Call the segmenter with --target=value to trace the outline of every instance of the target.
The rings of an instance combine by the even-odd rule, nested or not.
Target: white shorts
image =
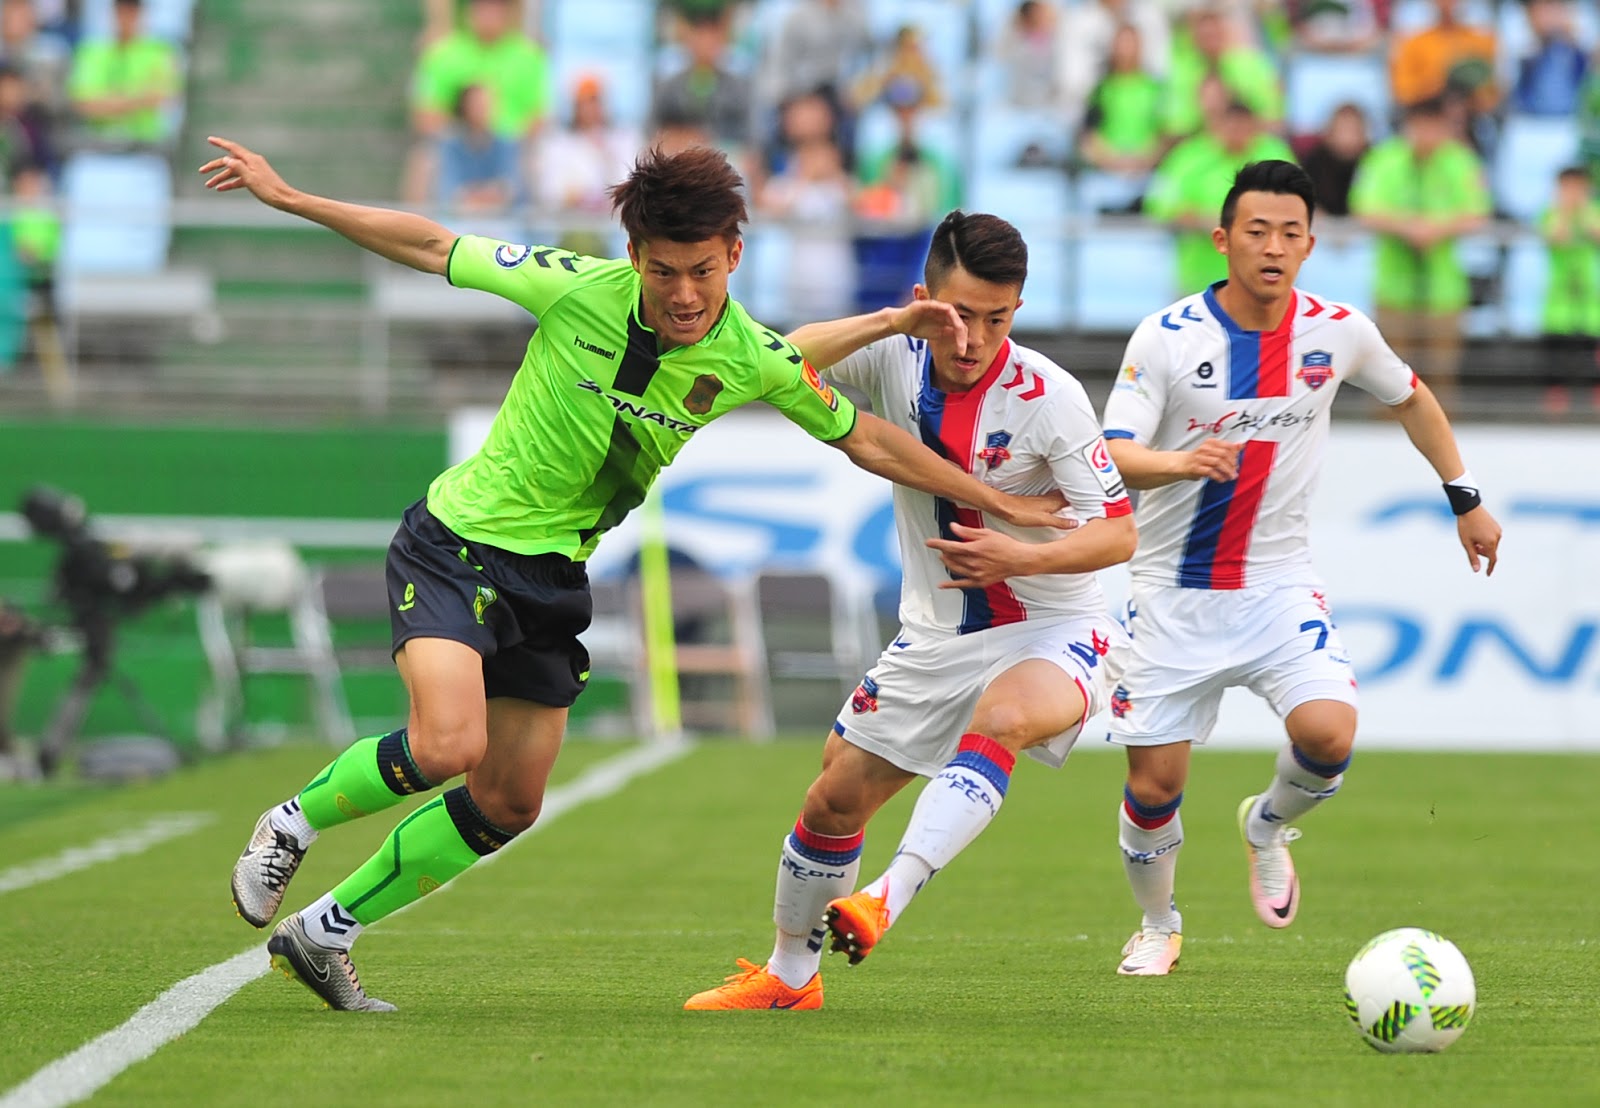
[[[840,711],[833,730],[845,740],[909,772],[933,777],[953,758],[982,693],[1000,675],[1025,660],[1040,659],[1054,663],[1082,692],[1087,705],[1083,721],[1026,753],[1049,766],[1061,767],[1087,720],[1108,706],[1105,651],[1122,648],[1126,635],[1110,613],[1103,616],[1005,625],[961,636],[903,628]]]
[[[1134,746],[1156,746],[1187,741],[1204,743],[1214,729],[1224,689],[1243,685],[1267,701],[1281,719],[1299,705],[1316,699],[1358,704],[1355,674],[1322,590],[1304,584],[1264,586],[1226,591],[1135,585],[1127,627],[1131,635],[1127,655],[1112,658],[1117,684],[1111,702],[1110,742]]]

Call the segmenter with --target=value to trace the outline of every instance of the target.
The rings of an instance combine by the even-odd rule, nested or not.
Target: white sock
[[[1274,779],[1252,808],[1246,823],[1246,833],[1253,845],[1260,846],[1269,843],[1289,823],[1306,814],[1338,791],[1350,759],[1334,765],[1326,765],[1310,761],[1289,742],[1278,754]]]
[[[1183,919],[1175,906],[1175,875],[1177,856],[1183,840],[1180,810],[1182,794],[1169,803],[1156,807],[1141,805],[1126,788],[1124,800],[1118,809],[1119,839],[1125,870],[1136,901],[1143,911],[1143,925],[1181,932]],[[1155,823],[1154,827],[1140,826]]]
[[[348,952],[364,928],[328,893],[302,911],[301,916],[308,937],[319,946]]]
[[[980,734],[963,735],[956,757],[924,786],[890,868],[866,889],[872,894],[886,897],[889,924],[893,924],[903,910],[928,881],[977,838],[997,814],[1008,787],[1015,756],[999,744]]]
[[[312,827],[301,809],[300,803],[297,796],[272,809],[269,821],[273,829],[287,834],[294,838],[298,847],[303,850],[309,847],[318,836],[318,831]]]
[[[774,919],[777,928],[776,943],[766,968],[791,988],[802,988],[819,970],[826,933],[822,919],[828,902],[852,893],[858,876],[864,833],[847,836],[824,836],[811,831],[798,821],[793,832],[785,838],[781,853],[775,896]]]

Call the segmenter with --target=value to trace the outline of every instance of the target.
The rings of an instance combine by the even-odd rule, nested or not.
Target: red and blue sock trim
[[[1340,775],[1346,770],[1351,761],[1351,755],[1336,763],[1322,763],[1314,761],[1305,755],[1298,747],[1291,744],[1291,750],[1293,758],[1300,767],[1313,774],[1326,779],[1331,779]]]
[[[822,835],[804,826],[803,819],[798,819],[789,838],[789,845],[801,856],[820,865],[831,866],[842,866],[857,860],[862,852],[864,840],[864,830],[851,835],[839,836]]]
[[[1154,830],[1164,826],[1174,818],[1181,804],[1183,796],[1181,792],[1169,802],[1159,805],[1146,805],[1136,798],[1129,787],[1125,785],[1124,794],[1124,810],[1131,822],[1143,830]]]
[[[1003,797],[1006,793],[1017,756],[1002,745],[982,734],[970,733],[961,737],[957,754],[948,765],[968,769],[978,773],[991,783]]]

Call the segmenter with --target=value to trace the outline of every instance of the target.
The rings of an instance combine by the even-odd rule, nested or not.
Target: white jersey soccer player
[[[966,333],[926,341],[905,336],[907,310],[800,328],[790,339],[834,381],[861,390],[881,417],[919,435],[926,445],[990,485],[1020,496],[1062,494],[1080,526],[1070,533],[1012,528],[946,499],[895,490],[894,505],[904,569],[902,629],[842,708],[825,746],[822,772],[808,792],[801,816],[783,843],[775,900],[776,944],[765,967],[747,962],[725,985],[690,997],[687,1009],[816,1008],[823,1002],[819,964],[827,938],[855,964],[867,955],[927,881],[976,838],[999,811],[1018,752],[1060,767],[1087,718],[1109,703],[1105,655],[1125,640],[1092,572],[1129,558],[1135,542],[1130,503],[1082,385],[1042,355],[1012,343],[1008,336],[1026,272],[1026,248],[1014,227],[997,217],[953,212],[935,232],[919,300],[926,315],[930,295],[951,305]],[[895,857],[884,874],[854,894],[865,825],[880,806],[918,775],[929,777]],[[965,571],[992,546],[1023,551],[1030,561],[1007,581]]]
[[[1240,170],[1213,238],[1228,258],[1229,279],[1151,315],[1135,330],[1104,414],[1108,446],[1132,488],[1143,489],[1136,512],[1141,544],[1131,564],[1130,649],[1112,700],[1111,739],[1128,747],[1129,777],[1119,814],[1120,846],[1144,922],[1124,949],[1119,974],[1165,975],[1179,959],[1182,924],[1173,893],[1190,744],[1209,738],[1225,688],[1243,685],[1265,699],[1285,722],[1289,737],[1267,791],[1243,800],[1237,814],[1249,857],[1251,897],[1258,915],[1269,927],[1288,927],[1298,908],[1299,886],[1286,844],[1299,834],[1287,825],[1338,791],[1354,739],[1358,685],[1309,550],[1308,510],[1325,452],[1333,397],[1345,381],[1363,389],[1393,410],[1413,442],[1444,480],[1473,570],[1485,556],[1492,572],[1499,534],[1462,463],[1448,422],[1437,401],[1358,309],[1294,288],[1294,278],[1311,248],[1312,188],[1303,171],[1287,162],[1261,162]]]

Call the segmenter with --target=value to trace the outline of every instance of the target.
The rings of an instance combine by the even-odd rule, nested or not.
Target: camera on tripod
[[[41,485],[26,493],[19,509],[36,536],[58,543],[60,550],[54,573],[55,595],[66,607],[71,623],[83,639],[83,660],[79,671],[39,746],[40,769],[48,775],[56,769],[81,725],[97,688],[113,675],[114,629],[119,622],[168,597],[203,593],[212,585],[209,576],[183,557],[134,551],[94,535],[81,499]],[[117,681],[125,696],[147,720],[155,718],[131,681],[120,677]]]

